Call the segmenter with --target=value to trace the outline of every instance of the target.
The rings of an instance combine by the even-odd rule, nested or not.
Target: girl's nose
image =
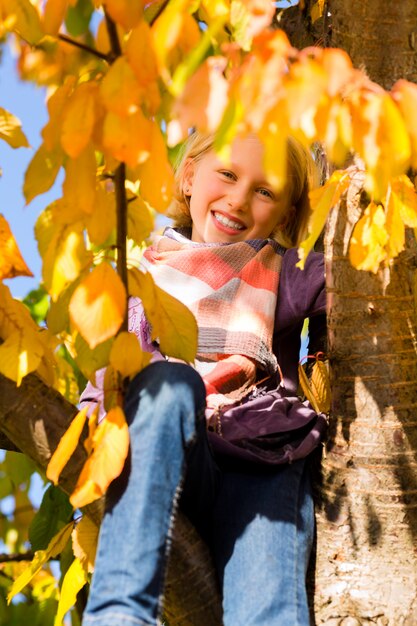
[[[228,205],[232,208],[236,210],[245,210],[249,206],[250,198],[250,194],[248,190],[242,185],[236,184],[230,191],[228,195]]]

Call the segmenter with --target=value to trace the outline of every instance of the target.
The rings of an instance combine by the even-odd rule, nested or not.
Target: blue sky
[[[41,264],[33,232],[33,226],[40,212],[54,199],[60,196],[60,182],[57,182],[51,191],[38,197],[26,207],[22,191],[24,173],[34,153],[41,143],[40,131],[47,121],[47,114],[45,104],[47,90],[36,87],[33,83],[19,81],[13,58],[9,46],[4,46],[0,69],[0,106],[17,116],[20,120],[31,147],[27,148],[11,149],[5,141],[0,141],[0,166],[2,173],[0,180],[0,212],[6,217],[25,260],[31,270],[35,274],[34,278],[18,277],[6,282],[15,297],[22,298],[29,291],[37,286],[41,273]]]

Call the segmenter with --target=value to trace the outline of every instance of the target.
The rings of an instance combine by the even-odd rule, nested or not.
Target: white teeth
[[[229,219],[225,216],[216,212],[215,211],[214,215],[217,220],[224,226],[238,230],[243,230],[245,227],[239,223]]]

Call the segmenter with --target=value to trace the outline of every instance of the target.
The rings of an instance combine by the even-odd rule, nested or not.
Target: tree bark
[[[188,519],[179,512],[173,535],[166,579],[164,617],[168,626],[221,626],[221,600],[216,578],[208,549]],[[0,374],[0,431],[20,450],[36,462],[40,469],[45,469],[53,452],[77,411],[75,407],[65,400],[58,392],[44,384],[36,375],[32,374],[24,378],[20,387],[16,387],[15,383]],[[60,486],[68,495],[73,491],[86,456],[82,443],[86,433],[81,438],[80,443],[60,477]],[[99,500],[85,508],[84,512],[99,525],[103,512],[103,500]]]
[[[345,49],[351,57],[355,66],[364,68],[372,80],[389,90],[397,79],[404,78],[417,83],[417,3],[413,0],[400,0],[396,2],[387,2],[383,0],[330,0],[329,5],[331,13],[332,31],[332,46]]]
[[[358,271],[351,267],[347,254],[348,244],[353,226],[360,214],[361,175],[351,186],[346,200],[333,210],[329,220],[326,241],[326,260],[329,318],[329,350],[332,368],[333,390],[332,422],[327,454],[322,465],[322,480],[318,518],[315,608],[316,623],[330,626],[344,624],[412,625],[417,623],[417,556],[415,548],[417,533],[417,419],[417,354],[414,300],[405,260],[380,270],[377,275]]]

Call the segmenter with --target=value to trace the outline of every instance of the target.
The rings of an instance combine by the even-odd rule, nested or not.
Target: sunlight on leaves
[[[0,107],[0,138],[6,141],[12,148],[27,147],[29,146],[27,139],[22,130],[20,121],[15,116],[4,109],[5,108]]]
[[[98,540],[99,528],[89,517],[83,516],[80,522],[75,527],[72,533],[72,542],[74,554],[80,561],[84,568],[88,573],[92,573],[94,570],[94,565]]]
[[[26,264],[22,256],[11,231],[8,222],[1,213],[0,216],[0,280],[11,278],[18,276],[34,276]]]
[[[122,471],[129,447],[129,437],[128,428],[123,411],[120,407],[113,407],[107,414],[105,419],[97,426],[93,436],[93,449],[83,468],[74,491],[69,500],[75,508],[80,508],[92,502],[103,495],[109,485]]]
[[[62,471],[74,452],[77,446],[87,418],[88,407],[83,407],[77,414],[72,421],[69,427],[61,438],[58,445],[51,458],[48,464],[46,472],[47,478],[55,484],[58,484],[59,477]]]
[[[80,333],[91,348],[115,335],[119,329],[124,319],[126,308],[126,292],[121,280],[110,264],[103,262],[98,266],[78,285],[71,298],[69,306],[70,318],[73,325]]]

